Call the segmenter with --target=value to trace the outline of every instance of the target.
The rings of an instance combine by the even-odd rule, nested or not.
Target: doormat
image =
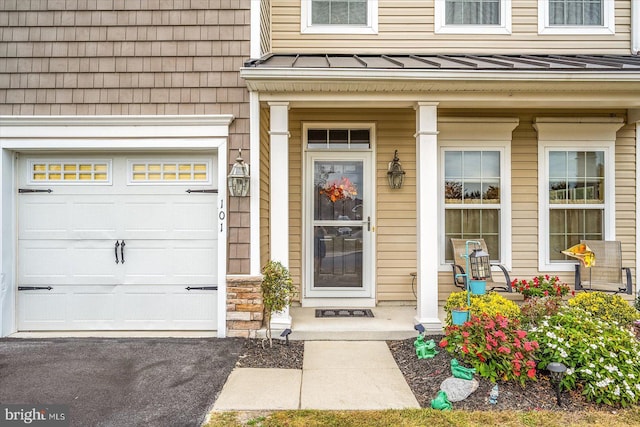
[[[346,317],[374,317],[372,310],[368,309],[315,309],[315,317],[318,318]]]

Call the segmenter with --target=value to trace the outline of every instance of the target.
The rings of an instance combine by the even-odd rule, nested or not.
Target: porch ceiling
[[[299,108],[333,106],[338,99],[344,107],[363,107],[363,103],[370,107],[400,108],[413,106],[416,101],[437,102],[443,107],[479,107],[484,108],[513,107],[527,107],[636,108],[640,107],[640,56],[553,55],[491,55],[487,56],[463,55],[308,55],[278,54],[247,62],[240,72],[250,90],[260,92],[261,101],[286,101]]]

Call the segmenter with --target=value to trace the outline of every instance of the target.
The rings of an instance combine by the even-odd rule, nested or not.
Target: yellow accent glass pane
[[[57,173],[50,173],[49,176],[49,180],[60,180],[61,178],[61,174]]]
[[[164,176],[164,180],[176,180],[176,174],[174,173],[165,173]]]
[[[64,167],[64,171],[76,171],[77,167],[77,165],[73,164],[65,164]]]
[[[46,169],[46,165],[42,164],[36,164],[34,165],[33,166],[33,171],[45,171]]]
[[[176,165],[174,164],[164,164],[163,166],[163,170],[166,171],[172,171],[170,172],[176,171]]]
[[[151,173],[148,175],[148,179],[151,180],[161,180],[161,174],[157,173]]]
[[[133,171],[136,172],[142,172],[146,171],[146,165],[140,164],[137,164],[133,165]]]
[[[61,171],[61,165],[59,164],[50,164],[48,169],[50,170],[48,171]]]
[[[98,173],[96,175],[95,173],[94,179],[97,180],[101,181],[105,181],[107,180],[107,176],[106,174]]]
[[[107,170],[107,165],[105,164],[97,164],[95,165],[94,166],[94,170],[97,171],[102,172],[106,172]]]
[[[79,179],[82,180],[92,180],[92,174],[90,173],[80,173],[79,175]]]
[[[195,174],[194,175],[194,180],[199,180],[203,181],[206,180],[206,173],[197,173]]]
[[[161,169],[161,165],[159,164],[152,164],[148,165],[148,171],[154,171],[154,172],[162,170]]]
[[[46,178],[46,174],[42,173],[37,173],[33,175],[33,180],[45,180]]]
[[[179,167],[179,171],[183,172],[187,171],[191,171],[191,169],[192,169],[190,164],[180,164]]]
[[[77,178],[75,173],[65,173],[64,176],[64,180],[76,180]]]
[[[191,180],[191,174],[189,173],[183,173],[179,174],[179,180]]]
[[[207,169],[207,165],[205,164],[195,164],[194,167],[194,171],[202,172],[206,172]]]
[[[142,173],[134,173],[133,175],[133,179],[136,180],[145,180],[146,178],[146,174]]]
[[[79,170],[82,171],[92,171],[92,165],[90,164],[82,164],[80,165],[79,166]]]

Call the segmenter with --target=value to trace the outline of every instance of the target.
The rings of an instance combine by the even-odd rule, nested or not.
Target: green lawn
[[[640,406],[631,409],[587,412],[558,412],[538,411],[528,412],[506,411],[456,411],[444,412],[428,409],[420,409],[373,411],[319,411],[315,410],[277,411],[269,413],[233,412],[212,413],[210,421],[205,427],[234,426],[276,426],[299,427],[327,426],[344,427],[350,426],[359,427],[418,426],[441,427],[480,427],[496,425],[503,427],[529,426],[536,427],[605,426],[609,427],[630,426],[640,426]]]

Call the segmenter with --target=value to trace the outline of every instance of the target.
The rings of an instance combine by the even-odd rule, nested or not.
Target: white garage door
[[[217,310],[217,171],[215,158],[210,155],[125,155],[21,156],[18,174],[18,330],[216,330]]]

